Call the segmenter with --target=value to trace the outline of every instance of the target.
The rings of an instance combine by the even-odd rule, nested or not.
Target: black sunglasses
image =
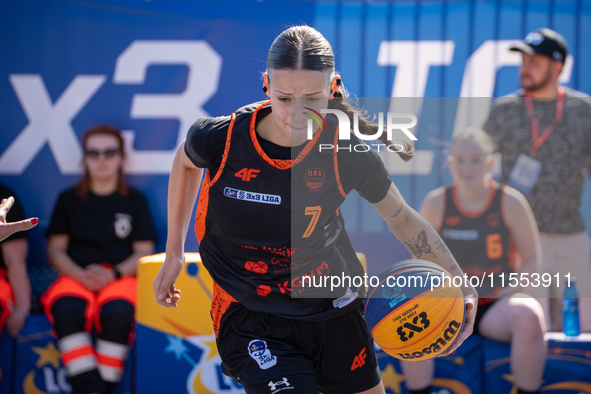
[[[85,151],[85,156],[89,158],[95,159],[101,157],[108,158],[106,159],[111,158],[119,154],[120,154],[120,150],[116,149],[107,149],[103,151],[96,150],[92,149],[89,149]]]

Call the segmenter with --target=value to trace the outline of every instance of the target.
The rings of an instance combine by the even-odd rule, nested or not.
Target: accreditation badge
[[[538,180],[542,167],[541,162],[523,153],[519,155],[519,156],[511,172],[509,180],[507,184],[516,189],[526,196],[530,194]]]

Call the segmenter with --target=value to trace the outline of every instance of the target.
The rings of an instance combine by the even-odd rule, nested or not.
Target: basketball
[[[379,284],[370,290],[365,305],[365,317],[368,328],[377,344],[387,353],[397,358],[412,361],[426,360],[440,355],[453,345],[463,327],[465,312],[464,300],[461,288],[454,286],[451,276],[445,269],[436,264],[422,260],[405,260],[391,265],[379,275]]]

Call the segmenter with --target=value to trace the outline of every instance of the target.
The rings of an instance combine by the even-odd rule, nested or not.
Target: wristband
[[[122,277],[122,273],[120,271],[117,267],[113,267],[113,269],[112,269],[116,280],[120,279]]]

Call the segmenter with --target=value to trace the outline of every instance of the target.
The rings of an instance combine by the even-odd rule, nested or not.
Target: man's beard
[[[552,82],[552,78],[551,67],[548,67],[546,74],[544,76],[541,81],[537,83],[533,82],[533,78],[529,78],[530,83],[528,85],[524,84],[523,79],[523,77],[519,78],[521,79],[521,87],[526,90],[532,92],[534,92],[542,89]]]

